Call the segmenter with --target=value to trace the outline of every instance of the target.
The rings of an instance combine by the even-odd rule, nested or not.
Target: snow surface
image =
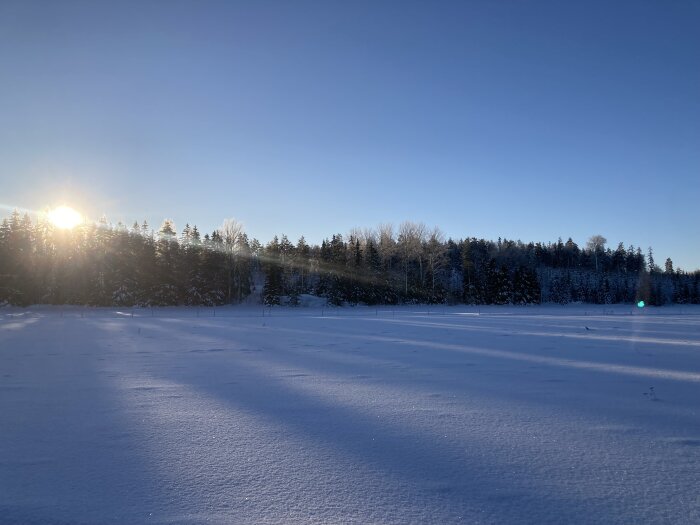
[[[628,307],[570,306],[507,308],[233,308],[93,309],[46,307],[0,310],[0,520],[1,524],[284,523],[700,523],[700,308],[635,309]]]

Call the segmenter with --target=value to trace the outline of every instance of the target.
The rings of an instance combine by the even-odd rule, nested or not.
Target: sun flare
[[[83,221],[83,218],[81,214],[75,210],[67,206],[61,206],[48,211],[48,217],[51,223],[58,228],[63,229],[72,229]]]

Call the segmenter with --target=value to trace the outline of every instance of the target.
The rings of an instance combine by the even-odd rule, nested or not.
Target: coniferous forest
[[[112,225],[104,218],[95,224],[86,223],[67,230],[55,228],[49,221],[14,212],[0,224],[0,304],[70,304],[103,306],[216,305],[241,303],[253,293],[266,305],[298,305],[303,294],[321,295],[332,305],[427,303],[468,304],[517,304],[582,302],[604,304],[644,301],[649,305],[700,303],[700,271],[689,273],[674,268],[670,258],[658,267],[650,247],[646,253],[633,246],[608,247],[603,236],[593,235],[584,246],[578,246],[571,238],[546,244],[499,239],[495,241],[475,238],[445,239],[441,231],[406,221],[396,228],[386,224],[372,230],[356,230],[345,236],[336,233],[319,245],[309,245],[302,236],[295,244],[282,234],[264,245],[246,235],[240,223],[229,219],[215,232],[202,234],[195,226],[186,225],[179,233],[168,219],[156,230],[146,223]]]

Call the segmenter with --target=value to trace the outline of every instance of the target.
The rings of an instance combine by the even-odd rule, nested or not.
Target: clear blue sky
[[[338,231],[407,219],[440,226],[447,235],[549,241],[571,236],[581,245],[593,233],[644,248],[653,245],[658,263],[668,256],[687,270],[700,267],[700,5],[695,1],[504,1],[416,2],[398,1],[100,2],[0,1],[0,206],[33,209],[66,202],[95,218],[104,213],[114,222],[147,219],[153,224],[171,216],[180,230],[188,220],[208,232],[230,216],[244,222],[248,233],[266,243],[276,232],[317,242]]]

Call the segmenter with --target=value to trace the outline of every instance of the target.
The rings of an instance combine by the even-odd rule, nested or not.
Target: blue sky
[[[180,230],[188,220],[208,232],[230,216],[243,222],[249,234],[266,243],[276,232],[317,242],[333,233],[407,219],[440,226],[447,235],[546,241],[571,236],[581,245],[593,234],[655,250],[657,263],[671,256],[678,267],[700,268],[700,6],[697,2],[493,1],[455,2],[271,2],[12,2],[0,2],[0,206],[34,209],[66,202],[95,218],[104,213],[114,222],[148,219],[154,225],[170,216]]]

